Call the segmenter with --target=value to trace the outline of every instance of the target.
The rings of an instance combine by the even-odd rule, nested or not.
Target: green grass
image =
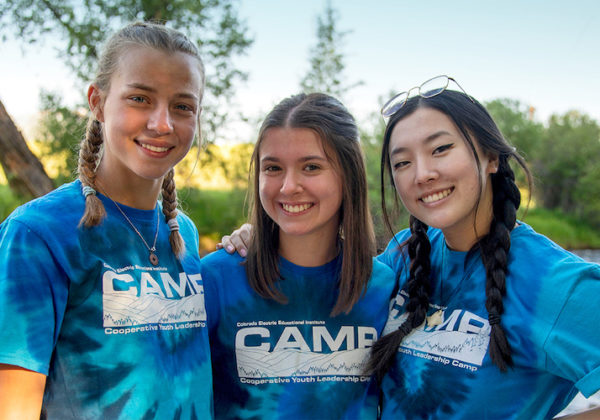
[[[600,230],[572,216],[566,215],[562,212],[538,208],[534,208],[529,210],[523,219],[522,211],[519,215],[520,219],[531,226],[536,231],[550,238],[564,248],[569,249],[600,249]]]

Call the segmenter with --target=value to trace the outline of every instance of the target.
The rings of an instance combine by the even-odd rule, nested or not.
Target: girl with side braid
[[[0,226],[0,419],[66,418],[87,419],[203,419],[212,417],[211,368],[198,246],[198,232],[189,218],[178,211],[173,168],[189,151],[198,128],[204,85],[204,69],[196,46],[180,32],[154,23],[133,23],[119,30],[107,42],[98,63],[98,72],[88,91],[91,118],[79,152],[79,179],[18,208]]]
[[[513,160],[523,168],[531,186],[531,177],[523,160],[507,142],[484,107],[465,93],[446,89],[451,78],[440,76],[421,85],[418,95],[409,98],[408,93],[400,94],[385,105],[382,112],[388,120],[382,150],[382,192],[384,213],[386,182],[391,181],[401,201],[410,214],[410,228],[397,234],[379,259],[396,270],[400,291],[392,303],[384,335],[372,348],[369,366],[382,385],[382,418],[407,419],[535,419],[552,418],[570,402],[578,391],[587,397],[600,390],[600,321],[595,302],[600,293],[600,266],[586,262],[561,248],[516,218],[521,199],[509,161]],[[385,212],[386,225],[392,226]]]

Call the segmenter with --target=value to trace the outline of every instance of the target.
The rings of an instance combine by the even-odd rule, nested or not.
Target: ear
[[[488,156],[488,161],[487,172],[488,174],[497,173],[497,172],[499,168],[499,157],[498,155]]]
[[[104,104],[104,95],[96,83],[89,85],[87,95],[89,107],[95,119],[100,122],[104,122],[103,108]]]

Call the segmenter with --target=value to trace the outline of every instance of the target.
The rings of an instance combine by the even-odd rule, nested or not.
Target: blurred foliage
[[[307,74],[301,79],[300,86],[302,91],[307,93],[318,92],[329,94],[341,100],[347,92],[353,88],[362,84],[362,82],[358,82],[351,84],[346,84],[344,79],[345,59],[341,51],[345,36],[350,32],[346,31],[342,32],[336,27],[339,20],[339,12],[331,6],[331,2],[328,0],[323,16],[317,16],[317,42],[310,52],[310,68]]]
[[[198,44],[206,71],[206,94],[203,103],[204,132],[210,142],[215,140],[219,128],[234,117],[226,110],[235,91],[236,82],[246,80],[247,75],[235,67],[233,61],[236,56],[244,54],[253,41],[249,36],[245,22],[239,19],[235,6],[237,0],[180,0],[166,1],[144,0],[28,0],[5,0],[0,3],[0,33],[4,42],[9,34],[27,44],[38,43],[44,44],[49,34],[61,40],[56,53],[83,83],[88,83],[93,77],[100,46],[109,34],[131,21],[157,21],[182,31]],[[82,99],[86,92],[82,87]]]
[[[549,209],[556,209],[588,220],[595,226],[600,228],[600,172],[600,125],[588,116],[574,110],[563,115],[552,115],[544,133],[542,146],[537,151],[533,164],[534,170],[539,180],[538,198],[542,206]]]
[[[28,200],[28,198],[22,197],[17,196],[6,183],[0,183],[0,222],[4,220],[14,209],[23,203]]]
[[[486,106],[506,137],[527,160],[536,180],[534,196],[539,206],[573,215],[586,221],[596,228],[600,228],[600,164],[597,159],[600,155],[600,127],[597,122],[588,116],[577,111],[570,111],[562,115],[551,115],[546,126],[533,120],[533,108],[524,105],[517,101],[508,99],[500,99],[489,102]],[[523,174],[516,179],[523,185]]]
[[[202,253],[213,251],[216,243],[219,242],[222,236],[229,233],[246,221],[247,217],[247,213],[245,207],[246,193],[246,189],[214,190],[203,190],[192,188],[184,188],[180,190],[178,195],[181,202],[181,208],[193,220],[197,227],[201,238],[201,248]]]
[[[41,108],[41,113],[37,128],[38,134],[38,144],[40,155],[51,158],[54,165],[51,172],[55,174],[55,184],[59,185],[75,178],[78,158],[78,146],[85,133],[87,118],[87,105],[82,105],[74,109],[70,108],[63,104],[61,95],[43,90],[40,94]]]

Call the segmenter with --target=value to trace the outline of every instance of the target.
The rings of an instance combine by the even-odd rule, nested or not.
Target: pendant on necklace
[[[159,260],[155,253],[151,251],[149,255],[149,259],[150,263],[154,266],[157,266],[159,262]]]
[[[442,322],[443,310],[439,310],[426,318],[428,328],[429,327],[434,327],[441,324]]]

